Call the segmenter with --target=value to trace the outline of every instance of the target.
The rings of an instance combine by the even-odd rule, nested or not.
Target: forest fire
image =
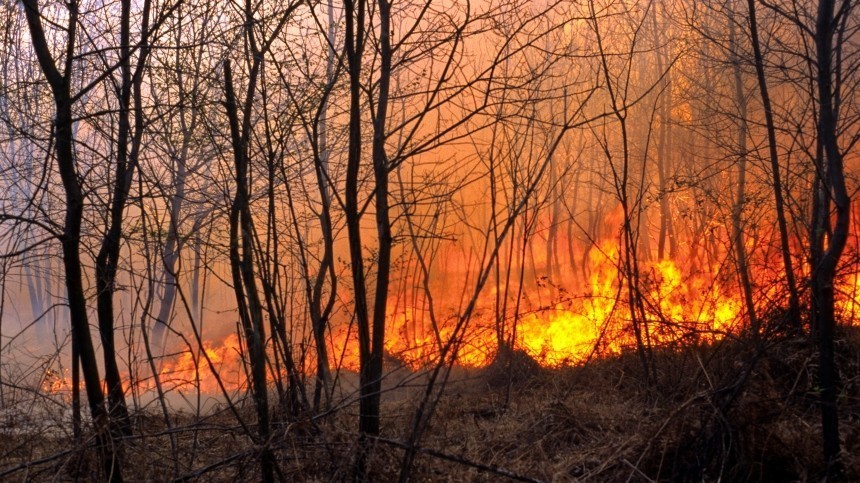
[[[210,0],[42,0],[0,4],[0,338],[0,479],[214,481],[472,481],[478,473],[527,481],[860,480],[860,435],[853,424],[860,407],[860,214],[860,22],[858,0],[548,0],[326,0],[247,0],[222,9]]]
[[[188,349],[164,355],[157,364],[159,383],[164,391],[178,391],[182,393],[200,392],[211,396],[218,396],[223,390],[232,393],[247,386],[247,376],[242,355],[242,349],[237,334],[231,334],[217,342],[203,341],[202,350]],[[64,369],[62,373],[49,367],[42,376],[41,389],[44,393],[58,396],[66,401],[71,401],[72,380],[68,370]],[[156,384],[148,367],[142,367],[135,378],[125,372],[123,379],[124,384],[135,392],[156,392]],[[103,391],[107,393],[106,386]]]
[[[634,347],[636,343],[631,330],[631,316],[619,271],[618,246],[613,242],[604,242],[588,253],[588,281],[580,291],[566,291],[552,306],[531,308],[518,315],[510,330],[515,334],[515,347],[523,350],[542,365],[549,367],[582,362],[596,355],[607,356]],[[739,296],[728,293],[717,280],[720,274],[716,271],[706,274],[684,274],[671,259],[647,264],[643,276],[643,307],[650,345],[668,347],[683,338],[706,342],[717,340],[727,332],[737,330],[742,303]],[[386,351],[415,370],[433,361],[440,346],[449,340],[455,318],[449,318],[449,324],[440,326],[438,336],[425,316],[419,311],[409,309],[388,317],[392,335],[386,344]],[[469,367],[485,367],[493,362],[499,339],[487,314],[491,305],[490,297],[484,296],[482,316],[471,322],[462,338],[458,364]],[[358,358],[347,358],[344,367],[354,370],[358,367]],[[347,354],[358,354],[353,347]]]
[[[522,350],[544,367],[576,365],[596,357],[612,356],[636,347],[636,339],[631,328],[631,313],[619,267],[619,246],[608,240],[588,252],[587,282],[580,291],[563,291],[553,306],[532,308],[520,313],[511,329],[515,339],[514,347]],[[729,278],[720,275],[718,268],[704,272],[684,273],[672,259],[644,264],[642,276],[643,329],[648,346],[669,349],[681,342],[710,343],[720,340],[727,334],[739,335],[746,328],[742,322],[742,299]],[[237,333],[231,333],[223,339],[203,342],[202,350],[187,349],[163,356],[159,368],[159,380],[165,391],[196,392],[218,396],[224,389],[230,393],[247,387],[247,362]],[[390,313],[387,323],[391,327],[384,346],[392,361],[416,371],[437,363],[440,350],[452,338],[457,317],[446,317],[435,330],[426,312],[408,308],[397,313]],[[481,297],[482,309],[459,337],[457,364],[464,367],[481,368],[492,364],[497,352],[499,338],[490,315],[491,295]],[[355,330],[347,326],[339,328],[332,339],[330,366],[358,373],[360,367]],[[853,274],[842,285],[839,308],[846,320],[853,320],[852,314],[860,308],[860,274]],[[49,368],[41,386],[46,393],[60,394],[67,398],[71,388],[70,379]],[[152,376],[143,376],[132,384],[137,391],[155,391],[155,384]]]
[[[40,384],[41,389],[44,393],[62,397],[65,401],[70,402],[71,400],[71,394],[72,382],[66,370],[63,375],[58,371],[51,368],[47,368],[42,376],[42,380]]]
[[[587,281],[580,290],[563,290],[553,305],[523,310],[509,329],[515,339],[514,348],[522,350],[541,365],[548,368],[580,364],[593,358],[611,356],[636,347],[636,339],[631,326],[631,313],[620,267],[618,243],[606,240],[588,252]],[[641,318],[648,347],[670,349],[681,343],[713,343],[728,334],[739,336],[744,329],[741,296],[732,280],[720,274],[719,266],[707,271],[684,272],[679,266],[692,266],[667,259],[643,264],[641,278]],[[234,392],[248,387],[247,360],[237,333],[231,333],[222,339],[203,341],[202,350],[184,349],[160,358],[158,377],[164,391],[199,392],[209,395]],[[419,371],[437,363],[441,348],[450,341],[458,318],[453,315],[444,318],[435,329],[426,311],[407,308],[388,316],[389,335],[385,342],[385,349],[392,362]],[[479,313],[459,336],[456,365],[482,369],[493,363],[500,340],[491,315],[492,295],[481,295]],[[346,326],[335,329],[331,342],[331,367],[358,372],[360,367],[357,335],[354,328]],[[845,278],[840,287],[837,307],[846,322],[853,323],[860,306],[860,273]],[[55,369],[47,369],[41,384],[42,391],[68,399],[72,386],[67,370],[62,378]],[[126,375],[124,380],[138,391],[155,391],[155,383],[144,366],[135,380]],[[309,355],[308,368],[314,367],[313,356]],[[304,376],[313,377],[312,370]]]

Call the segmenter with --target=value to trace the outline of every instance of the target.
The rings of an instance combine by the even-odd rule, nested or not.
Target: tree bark
[[[119,114],[116,165],[109,226],[103,238],[101,247],[95,261],[97,300],[97,313],[102,346],[109,407],[113,429],[122,435],[131,435],[131,427],[119,368],[117,363],[114,336],[114,313],[113,300],[121,242],[123,217],[138,159],[144,124],[142,108],[141,89],[142,69],[149,49],[141,48],[137,69],[132,73],[130,42],[130,16],[131,2],[127,0],[122,2],[120,41],[120,64],[121,82],[119,90]],[[143,6],[142,45],[146,44],[150,1],[145,1]],[[132,109],[135,116],[135,125],[133,133],[129,117]]]
[[[375,435],[379,435],[379,419],[385,331],[385,325],[387,314],[387,301],[390,276],[392,236],[389,215],[389,167],[385,149],[386,139],[386,126],[392,55],[390,40],[390,20],[391,4],[386,0],[378,0],[377,4],[380,24],[378,33],[380,45],[380,69],[372,148],[372,154],[375,188],[375,199],[378,252],[375,295],[373,314],[372,339],[366,367],[362,369],[360,432]]]
[[[253,263],[253,222],[249,208],[248,179],[248,146],[251,98],[253,94],[261,57],[255,56],[248,88],[242,126],[240,129],[238,106],[234,92],[230,60],[224,60],[225,105],[229,121],[234,159],[236,190],[230,212],[230,229],[229,252],[233,286],[236,296],[239,315],[248,349],[251,368],[251,386],[257,414],[259,444],[263,445],[261,456],[262,479],[266,482],[274,482],[274,456],[268,445],[270,435],[266,372],[265,338],[261,305],[255,279]]]
[[[835,293],[834,284],[837,267],[849,235],[850,215],[850,200],[846,187],[842,154],[839,146],[837,133],[838,113],[834,101],[834,96],[832,56],[834,52],[833,39],[837,26],[834,16],[835,0],[821,0],[818,5],[815,34],[819,112],[818,127],[818,136],[824,152],[825,166],[821,167],[823,189],[818,192],[826,197],[819,197],[819,203],[824,204],[829,198],[835,211],[832,231],[817,265],[812,268],[811,286],[812,302],[812,316],[818,329],[819,347],[819,377],[824,457],[827,465],[826,477],[831,480],[843,477],[843,464],[841,458],[837,398],[837,373],[834,355],[835,309]],[[828,208],[820,214],[828,219],[831,215]]]
[[[747,141],[748,132],[747,113],[747,102],[740,65],[739,48],[735,26],[733,9],[730,13],[730,43],[736,102],[738,106],[738,172],[736,196],[731,216],[732,228],[732,243],[736,260],[737,269],[747,311],[750,331],[755,339],[759,334],[759,323],[753,298],[753,291],[745,244],[743,211],[746,200],[746,180],[748,156]]]
[[[74,154],[74,146],[71,86],[72,61],[74,57],[78,10],[76,1],[67,3],[69,14],[64,72],[60,73],[53,58],[45,36],[37,0],[23,0],[24,8],[31,36],[32,45],[43,73],[50,86],[55,106],[55,117],[54,121],[56,162],[65,193],[65,222],[61,240],[62,254],[71,328],[77,347],[88,401],[95,429],[97,444],[100,450],[105,476],[110,481],[122,481],[121,463],[117,453],[113,450],[108,429],[110,423],[102,391],[95,351],[91,337],[82,277],[82,266],[80,256],[80,242],[84,202],[84,198],[78,176]]]
[[[768,141],[768,148],[776,213],[780,238],[783,262],[789,294],[789,320],[792,327],[799,330],[801,325],[799,296],[793,266],[788,228],[785,213],[785,205],[778,153],[774,118],[764,68],[763,56],[760,45],[757,22],[755,0],[748,0],[750,27],[750,33],[754,54],[755,66],[759,90],[764,110]]]

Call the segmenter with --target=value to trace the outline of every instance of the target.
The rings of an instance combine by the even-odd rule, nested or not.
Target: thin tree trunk
[[[166,330],[170,325],[176,294],[176,264],[179,259],[181,247],[178,235],[178,227],[180,223],[182,206],[185,196],[185,179],[186,173],[185,158],[180,159],[174,182],[174,193],[170,200],[169,223],[167,238],[164,246],[162,258],[163,264],[163,281],[164,291],[160,303],[159,309],[152,333],[152,339],[157,353],[161,353],[164,349]]]
[[[823,189],[819,192],[826,195],[832,202],[835,212],[833,228],[818,264],[812,268],[811,286],[812,302],[812,315],[816,322],[819,340],[819,384],[821,388],[821,404],[823,447],[828,479],[840,479],[844,472],[841,457],[837,400],[837,373],[834,355],[835,309],[835,293],[834,284],[837,268],[849,234],[850,216],[850,199],[846,187],[842,154],[839,147],[837,130],[838,112],[834,100],[833,74],[835,69],[832,63],[833,39],[837,26],[834,16],[835,0],[820,0],[818,7],[815,33],[819,111],[818,128],[818,137],[824,152],[826,165],[823,170]],[[829,218],[831,212],[827,209],[820,212],[821,216]],[[825,203],[825,198],[818,198],[821,204]]]
[[[738,51],[739,48],[734,21],[734,8],[730,13],[730,45],[732,60],[735,94],[735,100],[738,106],[738,172],[736,196],[731,215],[732,229],[732,244],[734,248],[737,268],[749,320],[750,330],[754,338],[759,336],[759,324],[754,303],[752,286],[747,258],[747,252],[744,239],[744,226],[743,213],[746,200],[746,180],[748,156],[747,143],[748,130],[747,117],[747,100],[745,95]]]
[[[65,193],[65,223],[61,241],[65,280],[69,309],[71,328],[79,350],[81,369],[95,429],[97,444],[101,453],[105,477],[112,481],[121,481],[121,463],[109,440],[109,416],[106,410],[95,352],[90,332],[83,283],[82,265],[80,258],[80,242],[84,203],[84,197],[78,177],[74,154],[72,99],[70,91],[72,68],[75,48],[78,8],[76,1],[66,3],[69,15],[64,71],[62,75],[57,68],[46,39],[39,7],[36,0],[24,0],[24,8],[31,36],[32,45],[43,73],[51,88],[55,106],[55,148],[57,165]]]
[[[143,120],[141,92],[142,69],[149,50],[142,47],[136,70],[132,73],[130,43],[130,16],[131,2],[127,0],[122,3],[120,42],[120,63],[121,83],[119,91],[119,114],[116,168],[109,226],[103,238],[101,248],[95,260],[98,323],[101,337],[109,406],[112,426],[119,434],[131,435],[131,427],[116,355],[114,336],[114,315],[113,299],[121,245],[123,217],[137,163],[143,132]],[[144,1],[142,16],[142,44],[146,44],[150,1]],[[135,116],[135,124],[133,133],[130,121],[130,112],[133,108]]]
[[[788,229],[785,212],[785,205],[778,153],[774,118],[764,68],[763,55],[761,50],[757,24],[755,0],[748,0],[750,27],[750,33],[754,54],[756,72],[760,94],[764,110],[768,141],[769,156],[776,213],[780,235],[781,248],[783,262],[789,294],[789,318],[791,326],[796,329],[800,329],[801,325],[800,305],[798,291],[793,266]]]
[[[386,126],[392,55],[390,40],[391,28],[390,22],[391,4],[386,0],[378,0],[377,4],[379,16],[380,68],[377,103],[372,146],[372,156],[375,186],[375,199],[378,248],[376,281],[372,331],[372,342],[366,368],[362,368],[360,432],[375,435],[379,434],[380,405],[384,347],[385,325],[387,314],[387,301],[390,276],[392,236],[389,215],[389,165],[385,149],[386,139]]]
[[[636,258],[636,235],[633,225],[629,195],[629,161],[630,153],[627,123],[627,107],[621,93],[614,88],[607,57],[607,52],[604,48],[603,41],[596,15],[594,1],[590,5],[592,20],[600,55],[602,73],[606,81],[606,87],[611,103],[611,111],[619,124],[622,147],[622,158],[620,172],[613,161],[612,154],[607,144],[602,146],[612,172],[617,197],[623,210],[623,223],[621,237],[621,263],[627,284],[628,305],[630,320],[636,343],[637,351],[642,368],[646,386],[650,388],[655,381],[656,373],[652,356],[649,330],[640,290],[638,262]]]
[[[336,54],[334,50],[336,39],[333,1],[329,0],[327,5],[329,22],[327,35],[329,46],[326,67],[327,88],[319,109],[318,122],[314,124],[315,146],[315,172],[322,205],[319,216],[323,238],[323,256],[309,298],[312,327],[317,353],[317,381],[314,397],[314,409],[318,410],[323,395],[325,409],[329,410],[331,403],[332,379],[325,333],[328,323],[328,319],[335,301],[337,282],[334,263],[334,239],[331,216],[331,196],[329,188],[329,161],[330,153],[328,143],[328,104],[330,89],[335,80],[335,66]],[[330,293],[323,306],[323,290],[327,276],[330,281]]]
[[[240,321],[243,327],[251,368],[251,386],[257,414],[259,443],[263,446],[261,452],[261,468],[263,481],[274,482],[274,456],[269,446],[270,433],[266,376],[266,357],[264,345],[265,338],[261,305],[255,279],[253,263],[253,222],[249,208],[248,179],[248,143],[251,97],[255,91],[255,83],[262,59],[258,56],[254,61],[248,88],[242,128],[239,123],[238,106],[234,94],[230,60],[224,60],[225,105],[229,121],[235,166],[236,191],[230,212],[230,229],[229,252],[233,286],[236,296]]]
[[[667,177],[669,166],[671,127],[669,119],[670,115],[671,91],[669,87],[668,75],[663,71],[668,61],[665,48],[661,43],[660,26],[657,21],[656,6],[660,3],[655,3],[651,8],[652,22],[657,45],[655,50],[657,75],[661,77],[660,86],[660,123],[658,132],[657,163],[660,215],[660,224],[658,240],[658,259],[662,260],[667,256],[673,260],[677,253],[677,243],[670,209]],[[668,241],[669,247],[667,254],[666,247]]]
[[[361,216],[358,199],[358,183],[362,153],[361,116],[361,65],[365,39],[364,34],[365,1],[345,0],[346,14],[346,31],[345,38],[349,77],[350,100],[349,115],[349,141],[345,193],[345,212],[352,272],[355,314],[359,343],[359,354],[361,394],[360,405],[359,428],[362,445],[357,462],[355,475],[356,479],[364,478],[366,471],[366,453],[369,442],[365,440],[365,435],[378,433],[378,412],[374,412],[374,403],[379,400],[367,397],[370,389],[368,385],[371,347],[370,323],[367,302],[366,279],[364,268],[363,246],[361,239]]]
[[[72,395],[71,407],[72,411],[72,429],[73,439],[75,443],[79,443],[82,435],[82,418],[81,409],[80,386],[80,353],[77,340],[74,330],[71,334],[71,360],[72,368],[71,373]]]

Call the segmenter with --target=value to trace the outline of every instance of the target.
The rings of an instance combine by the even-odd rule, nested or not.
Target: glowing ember
[[[71,400],[71,394],[72,384],[71,379],[68,375],[65,369],[62,374],[58,371],[49,367],[44,373],[40,385],[42,391],[47,394],[60,397],[67,402]]]

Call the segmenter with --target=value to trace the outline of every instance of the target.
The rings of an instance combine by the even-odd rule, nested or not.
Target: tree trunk
[[[833,80],[834,70],[832,63],[833,39],[837,26],[834,16],[834,0],[820,0],[818,7],[815,35],[819,110],[818,136],[824,152],[825,164],[819,171],[823,173],[822,188],[819,192],[827,197],[819,197],[819,205],[830,199],[835,210],[834,222],[831,233],[817,265],[812,268],[811,286],[812,304],[812,316],[818,329],[819,347],[819,384],[821,388],[821,407],[824,455],[827,465],[827,479],[837,479],[843,476],[843,464],[841,460],[837,398],[837,373],[834,357],[834,333],[836,324],[834,307],[836,270],[849,235],[850,213],[850,200],[846,187],[842,155],[838,142],[837,132],[838,112],[834,102]],[[830,218],[830,208],[820,211],[821,217]]]
[[[380,56],[379,92],[377,101],[373,135],[372,156],[375,186],[375,198],[378,252],[375,297],[373,314],[372,337],[369,357],[366,357],[368,364],[362,368],[360,432],[375,435],[379,434],[379,418],[383,364],[385,325],[387,314],[387,301],[390,276],[392,235],[389,217],[389,167],[385,150],[387,113],[392,54],[390,42],[390,3],[386,0],[378,0]]]
[[[756,72],[759,89],[764,111],[766,124],[773,191],[780,238],[783,262],[789,294],[789,322],[793,328],[799,330],[801,326],[800,305],[797,285],[795,279],[790,246],[790,241],[785,213],[785,206],[778,154],[774,120],[764,68],[763,57],[760,45],[757,22],[755,0],[748,0],[750,27],[750,33],[754,54]]]
[[[121,463],[110,442],[109,419],[105,406],[94,346],[91,338],[82,278],[82,267],[80,257],[80,241],[84,201],[74,158],[72,102],[70,91],[72,62],[78,15],[77,3],[73,1],[67,4],[69,12],[68,42],[66,52],[65,72],[61,74],[57,68],[46,40],[37,0],[24,0],[24,6],[33,46],[43,73],[50,85],[55,105],[55,149],[57,165],[65,193],[65,222],[61,241],[65,280],[69,309],[71,329],[77,345],[85,387],[106,478],[112,481],[121,481]]]
[[[141,69],[149,50],[142,48],[138,61],[139,65],[133,77],[130,56],[130,2],[125,0],[122,4],[120,40],[120,62],[121,84],[119,90],[119,112],[116,166],[109,226],[103,238],[101,248],[95,260],[98,323],[102,346],[109,407],[113,429],[122,435],[131,435],[131,427],[119,368],[117,363],[114,336],[114,313],[113,300],[121,243],[123,217],[137,163],[143,131],[143,119],[140,83],[142,74]],[[142,42],[145,46],[150,1],[143,3]],[[135,126],[132,134],[129,112],[133,109],[135,116]],[[132,108],[132,94],[134,94],[134,104]]]
[[[660,223],[658,241],[658,260],[664,260],[666,255],[673,260],[677,253],[677,242],[670,208],[667,176],[670,166],[670,144],[671,134],[670,115],[671,91],[669,87],[668,74],[664,70],[668,60],[665,46],[661,45],[660,25],[658,23],[656,9],[658,4],[654,4],[651,11],[653,27],[657,45],[655,53],[657,74],[662,78],[660,85],[660,106],[659,115],[660,123],[658,132],[657,163],[658,184],[660,215]],[[669,247],[667,254],[666,247],[668,241]]]
[[[327,113],[330,90],[326,90],[319,109],[318,122],[313,126],[315,139],[313,145],[315,149],[314,155],[316,180],[321,199],[321,208],[319,216],[323,238],[324,252],[309,298],[312,327],[317,354],[317,380],[314,397],[314,409],[317,410],[324,395],[324,406],[327,411],[331,404],[332,379],[327,345],[325,337],[329,316],[333,308],[336,294],[337,280],[334,263],[334,237],[331,216],[331,196],[328,184],[329,178],[328,111]],[[335,66],[336,54],[334,47],[336,41],[335,18],[333,2],[329,0],[327,4],[329,21],[327,35],[329,46],[326,64],[326,89],[330,88],[335,81]],[[327,300],[323,304],[323,291],[326,278],[330,279],[330,290]]]
[[[269,446],[269,420],[266,375],[266,357],[264,345],[265,338],[262,317],[262,310],[253,269],[252,220],[249,207],[248,182],[248,136],[250,96],[254,94],[258,58],[255,63],[249,84],[242,129],[239,124],[238,107],[234,93],[229,59],[224,61],[224,76],[226,100],[225,105],[229,120],[235,165],[236,192],[230,211],[230,229],[229,252],[233,286],[236,296],[239,316],[244,332],[251,368],[251,385],[258,421],[259,444],[263,445],[261,456],[262,480],[268,482],[274,481],[274,457]]]
[[[735,94],[735,101],[738,107],[738,167],[737,188],[735,200],[731,213],[732,233],[732,240],[738,273],[749,320],[750,331],[755,339],[759,334],[759,323],[753,298],[753,292],[744,237],[744,226],[743,213],[746,200],[746,176],[748,156],[747,143],[748,130],[747,115],[747,100],[740,67],[740,59],[737,53],[739,48],[734,21],[734,8],[730,13],[730,45],[732,60]]]

